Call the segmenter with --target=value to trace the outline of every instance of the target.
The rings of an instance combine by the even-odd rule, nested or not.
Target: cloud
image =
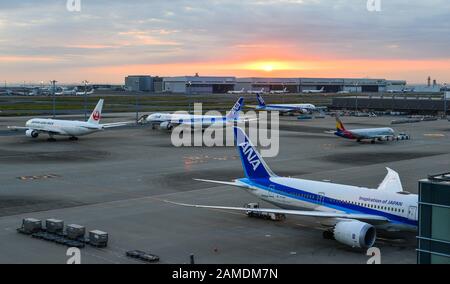
[[[130,1],[108,0],[82,0],[81,13],[70,13],[66,9],[64,0],[30,0],[12,1],[0,0],[0,31],[1,35],[0,52],[4,58],[26,58],[30,60],[20,60],[19,67],[34,70],[50,68],[60,71],[66,68],[102,68],[106,66],[126,66],[187,64],[208,62],[207,66],[213,66],[215,62],[238,62],[271,61],[334,60],[369,62],[399,60],[415,62],[419,60],[432,61],[450,58],[450,38],[446,36],[450,27],[450,19],[447,12],[450,8],[450,2],[445,0],[413,1],[400,0],[396,1],[382,0],[382,12],[367,12],[365,0],[352,1],[336,0],[199,0],[195,1],[181,0],[138,0]],[[435,69],[448,81],[450,70]],[[12,60],[0,60],[0,68],[11,64]],[[57,58],[57,61],[33,60],[33,58]],[[11,78],[22,76],[20,72],[11,70]],[[118,75],[116,81],[122,80]],[[369,65],[366,73],[370,73]]]

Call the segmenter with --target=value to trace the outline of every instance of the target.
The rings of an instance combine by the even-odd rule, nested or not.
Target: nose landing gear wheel
[[[72,136],[74,137],[70,137],[69,140],[73,141],[77,141],[78,139],[79,138]]]

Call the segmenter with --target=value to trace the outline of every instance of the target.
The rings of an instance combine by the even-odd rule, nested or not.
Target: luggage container
[[[96,230],[94,230],[89,232],[89,244],[93,246],[100,247],[106,247],[108,243],[108,233],[102,231]]]
[[[42,230],[42,221],[38,219],[32,218],[24,218],[22,222],[22,226],[21,231],[26,234],[31,234],[39,232]]]
[[[47,219],[46,222],[46,231],[50,233],[63,233],[64,227],[64,221],[55,219]]]
[[[72,240],[84,239],[85,233],[86,230],[84,226],[73,224],[66,226],[66,230],[67,238],[71,239]]]

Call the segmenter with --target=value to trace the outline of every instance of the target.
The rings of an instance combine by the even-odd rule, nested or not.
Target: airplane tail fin
[[[100,99],[90,117],[88,121],[90,123],[95,124],[99,124],[100,122],[104,100],[102,99]]]
[[[339,132],[345,131],[346,130],[344,125],[340,119],[338,115],[335,116],[336,122],[336,130]]]
[[[235,104],[231,110],[227,115],[227,119],[231,119],[238,120],[239,118],[239,113],[242,109],[244,105],[244,98],[242,97],[238,99],[238,100]]]
[[[257,98],[259,106],[262,107],[266,106],[265,102],[261,95],[259,94],[257,94]]]
[[[234,127],[234,131],[237,148],[239,153],[244,171],[247,178],[252,179],[267,179],[276,176],[267,165],[246,134],[242,129],[238,127]]]

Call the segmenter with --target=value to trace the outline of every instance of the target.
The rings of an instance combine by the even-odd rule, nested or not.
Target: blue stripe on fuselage
[[[303,201],[318,205],[322,205],[331,208],[351,214],[352,213],[360,213],[384,217],[393,223],[400,223],[418,227],[418,222],[407,218],[385,212],[348,203],[344,203],[336,199],[297,189],[275,183],[267,179],[262,179],[252,180],[245,178],[243,179],[239,179],[240,182],[256,187],[260,189],[282,195],[286,197]],[[299,195],[306,195],[304,194],[312,196],[312,198],[306,198]]]

